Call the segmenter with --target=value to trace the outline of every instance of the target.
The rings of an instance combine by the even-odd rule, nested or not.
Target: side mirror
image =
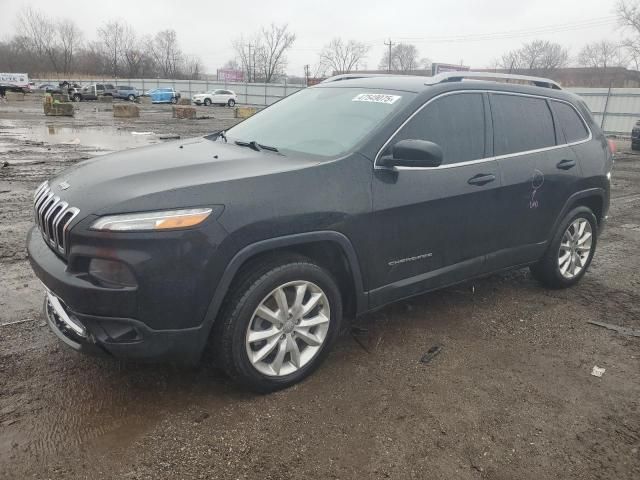
[[[391,167],[397,166],[412,167],[436,167],[442,164],[443,158],[443,152],[440,146],[432,142],[414,139],[406,139],[398,142],[393,146],[391,155],[383,156],[380,160],[380,165]]]

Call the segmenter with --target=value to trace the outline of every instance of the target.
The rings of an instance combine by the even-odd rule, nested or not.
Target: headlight
[[[178,229],[191,227],[199,224],[208,218],[212,211],[212,208],[197,208],[193,209],[188,209],[164,211],[135,213],[105,216],[100,218],[93,223],[90,228],[93,230],[110,231],[140,231],[161,230]]]

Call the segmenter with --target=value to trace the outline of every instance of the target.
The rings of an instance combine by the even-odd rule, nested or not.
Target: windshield
[[[228,140],[237,140],[271,146],[281,151],[291,151],[328,157],[337,156],[349,151],[361,140],[394,112],[414,98],[415,93],[358,88],[340,87],[338,88],[309,88],[292,95],[251,117],[227,131]]]

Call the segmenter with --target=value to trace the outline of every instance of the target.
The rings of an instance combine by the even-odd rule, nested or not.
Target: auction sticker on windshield
[[[393,104],[394,103],[401,98],[401,96],[395,95],[383,94],[363,93],[355,96],[351,101],[369,102],[389,104]]]

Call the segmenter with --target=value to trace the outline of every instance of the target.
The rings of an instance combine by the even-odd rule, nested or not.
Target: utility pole
[[[305,76],[306,80],[305,85],[308,86],[308,83],[310,74],[309,72],[310,66],[311,65],[307,64],[305,65],[304,66]]]
[[[254,49],[253,61],[254,65],[253,67],[253,71],[254,83],[255,81],[255,46],[250,43],[249,43],[245,45],[248,49],[248,54],[246,59],[247,67],[248,78],[248,82],[251,83],[252,72],[251,67],[252,58],[251,54],[252,46]]]
[[[391,72],[392,58],[392,49],[393,43],[390,38],[387,44],[387,42],[384,42],[384,45],[389,47],[388,70],[389,74]]]

